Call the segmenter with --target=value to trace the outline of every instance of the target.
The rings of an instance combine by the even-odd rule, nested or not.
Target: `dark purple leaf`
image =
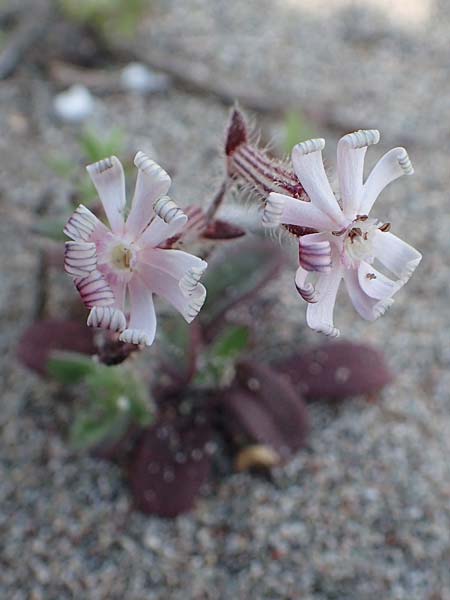
[[[279,454],[281,459],[286,460],[304,445],[309,428],[309,420],[306,405],[291,385],[288,380],[269,367],[252,361],[246,361],[238,364],[236,380],[232,388],[223,394],[223,404],[225,415],[225,425],[234,437],[241,436],[248,442],[266,445],[272,448]]]
[[[357,344],[346,341],[339,341],[322,344],[316,348],[278,362],[276,366],[277,370],[288,376],[295,387],[305,398],[341,399],[356,395],[374,393],[393,381],[393,375],[387,365],[383,354],[380,350],[365,344]]]
[[[218,240],[229,240],[238,238],[244,236],[246,232],[242,229],[232,224],[222,220],[217,219],[209,223],[202,236],[207,239]]]
[[[24,365],[42,375],[46,375],[48,358],[54,350],[62,350],[91,355],[96,353],[93,338],[93,330],[87,327],[84,323],[76,321],[44,320],[35,323],[26,330],[19,342],[17,354],[19,359]]]
[[[162,517],[173,517],[192,509],[202,486],[206,483],[211,469],[211,456],[210,445],[212,432],[208,422],[197,423],[194,417],[184,418],[178,417],[174,419],[163,419],[143,432],[130,464],[129,473],[130,484],[137,507],[145,513],[158,515]]]

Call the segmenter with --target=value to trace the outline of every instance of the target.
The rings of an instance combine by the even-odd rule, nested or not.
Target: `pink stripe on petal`
[[[95,231],[103,233],[108,233],[107,229],[95,215],[88,209],[84,205],[80,204],[70,218],[64,228],[64,233],[69,237],[76,241],[92,241],[92,237]]]
[[[74,282],[77,288],[81,298],[87,308],[93,308],[96,306],[108,306],[114,303],[114,295],[111,288],[102,274],[97,270],[89,274],[87,277],[75,279]]]
[[[66,272],[71,276],[81,278],[86,276],[91,272],[96,270],[97,260],[96,245],[93,243],[71,241],[73,242],[65,242],[65,250],[64,267]]]

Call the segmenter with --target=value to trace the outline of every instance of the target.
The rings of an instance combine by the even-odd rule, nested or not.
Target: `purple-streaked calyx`
[[[231,114],[226,134],[225,151],[226,155],[228,176],[246,189],[255,194],[260,200],[265,201],[270,194],[274,192],[287,195],[302,202],[310,201],[305,190],[291,166],[270,156],[256,144],[251,142],[251,135],[244,116],[239,109],[234,108]],[[286,224],[285,229],[298,236],[314,232],[312,228]],[[268,212],[264,218],[269,218]],[[268,210],[272,210],[272,205]]]

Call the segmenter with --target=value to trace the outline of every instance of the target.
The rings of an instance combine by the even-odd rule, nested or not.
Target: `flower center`
[[[344,251],[351,262],[365,260],[373,256],[373,241],[376,230],[387,231],[391,228],[389,223],[381,224],[375,219],[370,219],[365,215],[358,215],[349,227],[345,233],[344,244]]]
[[[118,269],[131,271],[134,255],[132,249],[128,247],[123,244],[119,244],[116,246],[114,246],[111,252],[111,260],[114,267]]]

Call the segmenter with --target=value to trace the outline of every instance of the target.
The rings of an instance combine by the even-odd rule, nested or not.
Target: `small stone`
[[[93,97],[87,88],[81,85],[74,85],[66,91],[55,96],[53,102],[53,108],[55,113],[60,120],[70,123],[80,123],[86,120],[93,113],[95,101]]]

